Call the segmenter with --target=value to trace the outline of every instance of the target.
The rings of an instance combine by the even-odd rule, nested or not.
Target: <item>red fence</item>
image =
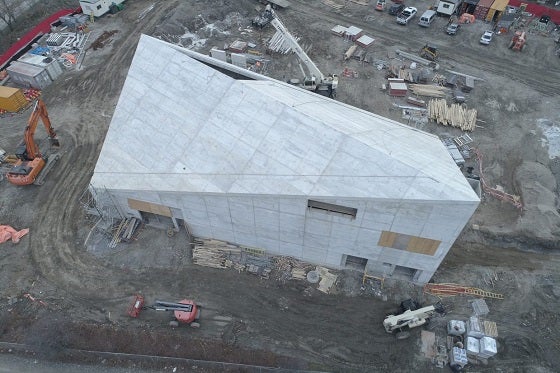
[[[547,15],[550,16],[552,22],[556,24],[560,24],[560,10],[558,9],[550,8],[546,6],[521,0],[509,0],[509,5],[516,7],[519,7],[521,3],[527,4],[526,11],[535,15],[539,17],[543,15]]]

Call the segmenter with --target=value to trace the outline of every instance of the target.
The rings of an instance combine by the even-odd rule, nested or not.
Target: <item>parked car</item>
[[[375,5],[375,10],[379,11],[383,11],[385,9],[386,1],[387,0],[377,0],[376,7]]]
[[[455,35],[458,31],[460,28],[460,24],[456,23],[452,23],[448,25],[446,29],[446,33],[449,35]]]
[[[417,8],[413,7],[406,7],[397,17],[396,19],[397,23],[401,24],[402,25],[407,25],[410,20],[414,18],[417,13]]]
[[[401,13],[405,7],[404,6],[402,3],[395,3],[394,5],[393,3],[389,9],[389,14],[395,16]]]
[[[480,43],[486,45],[490,44],[491,41],[494,33],[491,31],[485,31],[480,40]]]

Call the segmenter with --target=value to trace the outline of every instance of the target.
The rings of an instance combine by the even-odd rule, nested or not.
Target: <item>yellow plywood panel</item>
[[[382,231],[382,233],[378,243],[379,246],[388,247],[393,247],[394,244],[397,237],[397,233],[388,231]]]
[[[28,102],[22,91],[18,89],[10,87],[0,86],[0,109],[5,110],[9,112],[17,112],[24,108],[28,103]]]
[[[490,8],[500,12],[505,10],[509,2],[509,0],[495,0],[492,4]]]
[[[441,241],[424,238],[413,236],[411,236],[407,247],[407,251],[413,252],[426,255],[431,255],[433,256],[436,252],[441,242]]]
[[[136,210],[141,211],[147,212],[168,217],[172,217],[171,211],[169,207],[153,203],[137,200],[129,198],[128,203],[129,207]]]

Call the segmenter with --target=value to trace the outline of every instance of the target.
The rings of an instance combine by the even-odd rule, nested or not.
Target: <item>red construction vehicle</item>
[[[137,318],[143,309],[152,309],[158,311],[173,311],[174,315],[174,320],[170,321],[170,325],[176,327],[180,324],[186,324],[194,328],[197,328],[201,325],[197,322],[200,316],[200,306],[196,304],[193,300],[184,299],[177,303],[164,301],[156,301],[152,306],[145,306],[145,301],[143,295],[136,295],[134,301],[130,306],[127,312],[130,317]]]
[[[526,33],[523,31],[516,31],[513,36],[511,41],[509,45],[509,48],[513,50],[522,51],[526,43]]]
[[[17,147],[15,155],[19,158],[11,170],[7,172],[6,176],[9,182],[16,185],[42,184],[45,176],[59,158],[58,154],[47,155],[42,153],[34,139],[35,131],[40,118],[43,123],[47,132],[51,147],[58,148],[60,145],[50,121],[45,103],[40,99],[38,99],[31,115],[24,133],[24,141]],[[38,176],[41,172],[41,177]]]

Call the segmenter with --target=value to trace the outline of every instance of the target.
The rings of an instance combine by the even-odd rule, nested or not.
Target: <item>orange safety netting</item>
[[[0,243],[7,242],[5,241],[11,240],[15,243],[19,242],[20,238],[27,234],[29,231],[29,229],[23,229],[19,231],[16,230],[10,226],[6,225],[0,225]]]

